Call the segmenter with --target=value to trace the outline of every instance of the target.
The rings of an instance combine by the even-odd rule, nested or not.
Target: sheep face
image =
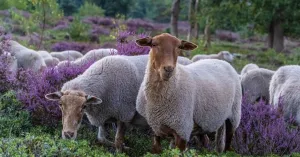
[[[50,100],[59,101],[60,103],[60,108],[62,112],[62,125],[63,123],[62,138],[65,139],[75,139],[77,136],[77,131],[79,128],[81,123],[85,108],[90,105],[93,104],[98,104],[102,103],[102,100],[97,98],[93,96],[86,95],[84,92],[78,91],[66,91],[64,92],[58,92],[47,94],[45,97]]]
[[[232,62],[234,58],[232,54],[230,52],[226,51],[222,51],[220,52],[223,56],[224,60],[225,60],[231,63]]]
[[[198,47],[194,44],[177,38],[176,37],[166,33],[162,34],[154,37],[148,37],[136,40],[136,43],[140,46],[149,46],[151,47],[150,54],[151,66],[159,75],[161,79],[162,80],[167,81],[172,77],[174,73],[173,72],[176,66],[178,56],[182,50],[192,50]]]

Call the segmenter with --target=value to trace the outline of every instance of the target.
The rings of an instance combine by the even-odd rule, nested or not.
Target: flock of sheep
[[[151,47],[149,55],[131,56],[117,55],[117,49],[105,49],[93,50],[84,55],[76,51],[53,52],[49,53],[45,51],[34,51],[23,46],[14,41],[10,41],[10,48],[9,52],[15,59],[14,67],[30,68],[37,72],[47,66],[59,67],[67,63],[79,66],[90,59],[98,60],[82,74],[64,84],[60,91],[50,93],[45,96],[48,100],[59,101],[62,114],[62,137],[66,139],[75,139],[84,113],[91,124],[99,128],[97,138],[102,144],[115,147],[117,151],[121,152],[127,148],[124,144],[124,134],[128,124],[138,128],[151,129],[153,133],[152,153],[161,153],[161,138],[171,138],[170,144],[172,148],[177,147],[183,152],[187,147],[187,143],[193,137],[198,138],[205,145],[205,139],[209,133],[216,133],[216,148],[218,152],[230,150],[231,141],[235,131],[239,125],[241,117],[241,110],[242,96],[246,96],[249,103],[254,103],[260,99],[262,99],[277,107],[279,102],[283,104],[283,114],[287,119],[291,114],[296,117],[296,122],[300,125],[300,100],[296,92],[300,87],[300,66],[286,66],[279,68],[276,72],[267,69],[261,68],[254,64],[247,64],[239,75],[228,62],[233,62],[233,56],[227,51],[222,51],[218,54],[208,55],[197,55],[191,60],[177,55],[183,50],[194,50],[198,45],[177,38],[166,33],[152,37],[148,37],[136,40],[137,45]],[[107,123],[117,123],[117,129],[114,142],[107,139],[106,128]]]

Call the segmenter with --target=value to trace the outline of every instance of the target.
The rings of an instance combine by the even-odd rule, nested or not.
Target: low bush
[[[0,137],[10,137],[19,136],[23,134],[24,134],[24,132],[28,131],[31,126],[30,113],[23,109],[23,108],[22,104],[16,99],[16,95],[14,91],[10,91],[0,96]]]

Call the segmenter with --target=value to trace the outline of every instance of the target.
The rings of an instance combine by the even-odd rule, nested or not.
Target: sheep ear
[[[59,91],[56,92],[52,93],[50,93],[45,95],[45,98],[49,100],[56,101],[60,100],[60,99],[63,95],[63,93]]]
[[[101,99],[94,96],[88,95],[86,97],[86,103],[87,105],[92,104],[101,104],[102,102],[102,100]]]
[[[147,37],[145,38],[137,39],[136,42],[137,45],[142,46],[151,46],[152,42],[152,38],[151,37]]]
[[[187,50],[190,51],[188,50],[193,50],[197,48],[198,46],[196,44],[183,40],[181,41],[181,45],[178,47],[183,50]]]

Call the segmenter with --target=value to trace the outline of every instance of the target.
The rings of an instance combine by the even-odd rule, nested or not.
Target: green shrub
[[[19,136],[23,134],[24,134],[24,132],[28,131],[31,126],[30,121],[30,117],[29,112],[26,111],[22,109],[22,105],[20,103],[16,98],[15,94],[13,91],[9,91],[0,97],[0,137],[4,137]]]
[[[79,16],[104,16],[104,12],[105,12],[102,8],[97,6],[98,5],[92,4],[94,3],[85,2],[84,5],[82,5],[79,9],[79,13],[78,11]]]
[[[78,41],[83,41],[88,40],[88,35],[87,30],[89,30],[88,25],[82,22],[80,18],[77,16],[78,17],[74,17],[74,20],[70,26],[69,31],[69,33],[72,39]]]
[[[0,139],[0,155],[3,156],[91,156],[95,157],[100,156],[114,157],[112,156],[123,157],[127,155],[123,154],[118,154],[114,155],[110,153],[102,147],[95,145],[91,145],[88,141],[84,140],[77,140],[79,141],[71,140],[62,140],[57,136],[53,136],[46,134],[38,135],[32,134],[28,134],[23,138],[4,138]]]
[[[27,8],[28,0],[0,0],[0,10],[9,9],[13,7],[14,7],[21,10],[26,10]]]

